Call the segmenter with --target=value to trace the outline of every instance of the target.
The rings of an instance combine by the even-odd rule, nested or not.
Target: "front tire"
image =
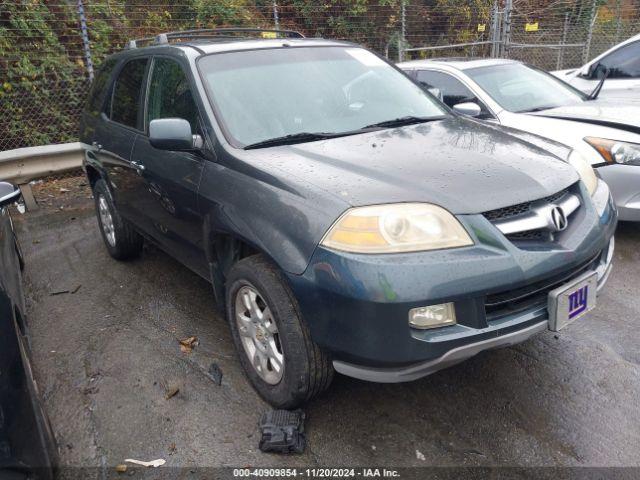
[[[121,217],[116,208],[109,190],[104,180],[100,179],[95,184],[93,190],[96,207],[96,212],[101,233],[106,247],[109,253],[114,259],[121,260],[126,260],[138,257],[142,251],[143,245],[143,237],[125,220]]]
[[[226,297],[227,315],[234,341],[244,372],[257,392],[275,408],[295,408],[325,390],[331,382],[334,372],[329,356],[314,343],[302,318],[296,301],[280,271],[261,255],[255,255],[241,260],[234,265],[228,275],[226,285]]]

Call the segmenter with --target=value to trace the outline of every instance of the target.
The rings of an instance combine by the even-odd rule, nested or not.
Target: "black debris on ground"
[[[223,373],[218,364],[216,363],[212,363],[209,368],[208,372],[208,375],[216,385],[220,386],[222,381]]]
[[[261,437],[259,444],[260,450],[267,453],[303,453],[306,445],[306,438],[304,432],[304,426],[305,414],[301,411],[273,410],[264,413],[260,421]]]

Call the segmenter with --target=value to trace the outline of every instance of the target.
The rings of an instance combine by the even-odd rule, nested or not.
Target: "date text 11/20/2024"
[[[274,478],[292,477],[312,478],[400,478],[400,474],[397,470],[382,468],[311,468],[304,469],[287,468],[244,468],[233,470],[233,477]]]

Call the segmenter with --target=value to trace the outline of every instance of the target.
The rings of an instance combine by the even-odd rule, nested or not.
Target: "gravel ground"
[[[59,442],[63,466],[101,467],[109,473],[126,458],[166,459],[167,466],[186,467],[253,466],[495,466],[640,466],[640,358],[638,324],[640,316],[640,225],[620,224],[614,271],[595,311],[560,333],[544,332],[522,345],[481,354],[467,362],[408,384],[380,385],[337,376],[329,391],[306,407],[308,446],[303,455],[281,456],[259,452],[257,420],[268,407],[254,392],[242,374],[225,320],[215,313],[210,285],[159,250],[148,246],[139,260],[122,264],[111,259],[103,247],[86,186],[77,178],[75,183],[38,188],[36,194],[45,208],[19,217],[16,223],[27,261],[25,278],[36,375]],[[219,387],[206,374],[213,361],[225,374]],[[182,351],[178,340],[195,335],[199,341],[190,353]],[[78,189],[74,202],[64,198]]]

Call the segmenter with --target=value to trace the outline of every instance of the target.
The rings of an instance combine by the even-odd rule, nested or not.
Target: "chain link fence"
[[[286,28],[300,31],[306,35],[349,40],[369,47],[393,60],[450,56],[477,57],[500,56],[518,59],[549,70],[575,67],[640,31],[639,0],[325,0],[321,2],[309,0],[155,0],[148,2],[140,0],[25,0],[11,2],[0,0],[0,150],[77,140],[79,117],[94,71],[107,55],[123,48],[128,40],[181,29],[231,27]]]

